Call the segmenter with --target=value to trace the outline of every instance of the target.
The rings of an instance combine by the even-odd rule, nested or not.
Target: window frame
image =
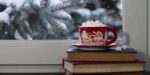
[[[18,40],[1,40],[0,43],[0,64],[61,64],[62,58],[66,56],[66,52],[64,52],[68,49],[72,42],[78,41],[76,40],[41,40],[43,41],[36,40],[32,41]],[[147,5],[146,4],[147,0],[123,0],[123,20],[124,29],[127,34],[129,34],[130,38],[130,42],[129,46],[145,53],[147,52],[147,36],[147,19],[146,14],[147,14],[146,9]],[[146,13],[141,16],[140,15],[142,14],[139,13]],[[132,4],[133,2],[137,2],[136,4]],[[140,10],[136,9],[136,8],[141,8],[141,10]],[[143,24],[143,26],[140,25]]]

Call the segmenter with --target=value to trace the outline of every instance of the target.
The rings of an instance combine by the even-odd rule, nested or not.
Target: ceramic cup
[[[107,46],[113,43],[117,40],[117,32],[114,28],[106,26],[102,27],[80,27],[79,30],[80,37],[80,41],[83,45],[96,46]],[[108,39],[108,34],[109,32],[113,33],[113,38],[112,39]]]

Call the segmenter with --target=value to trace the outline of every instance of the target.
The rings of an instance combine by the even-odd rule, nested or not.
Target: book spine
[[[65,75],[144,75],[144,71],[133,72],[129,72],[119,73],[120,72],[116,73],[87,73],[89,74],[84,73],[80,74],[82,73],[71,73],[67,71],[66,70]]]

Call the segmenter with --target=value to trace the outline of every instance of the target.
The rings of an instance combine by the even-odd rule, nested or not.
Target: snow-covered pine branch
[[[9,26],[10,22],[10,18],[9,14],[13,11],[13,8],[11,7],[9,7],[4,10],[5,11],[0,12],[0,22],[3,23],[7,23]]]
[[[68,24],[72,22],[72,18],[64,9],[73,7],[82,5],[85,2],[82,0],[0,0],[0,4],[2,4],[6,6],[6,9],[1,12],[0,13],[0,22],[4,22],[8,24],[10,23],[11,26],[8,26],[9,31],[8,32],[8,39],[11,34],[12,37],[16,37],[16,38],[14,39],[19,39],[15,36],[17,35],[26,40],[39,39],[45,39],[53,37],[56,38],[60,38],[60,40],[63,36],[65,39],[70,29],[69,28],[69,27],[73,27],[73,24]],[[67,22],[70,21],[69,23]],[[10,32],[11,31],[13,32]]]

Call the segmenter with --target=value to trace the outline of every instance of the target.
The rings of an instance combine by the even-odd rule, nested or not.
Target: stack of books
[[[106,50],[83,50],[77,47],[71,47],[71,48],[67,50],[67,57],[63,59],[63,66],[66,71],[66,75],[143,75],[144,69],[144,63],[146,63],[142,60],[136,59],[136,52],[135,50],[131,48],[127,48],[122,50],[109,49],[109,48]]]

